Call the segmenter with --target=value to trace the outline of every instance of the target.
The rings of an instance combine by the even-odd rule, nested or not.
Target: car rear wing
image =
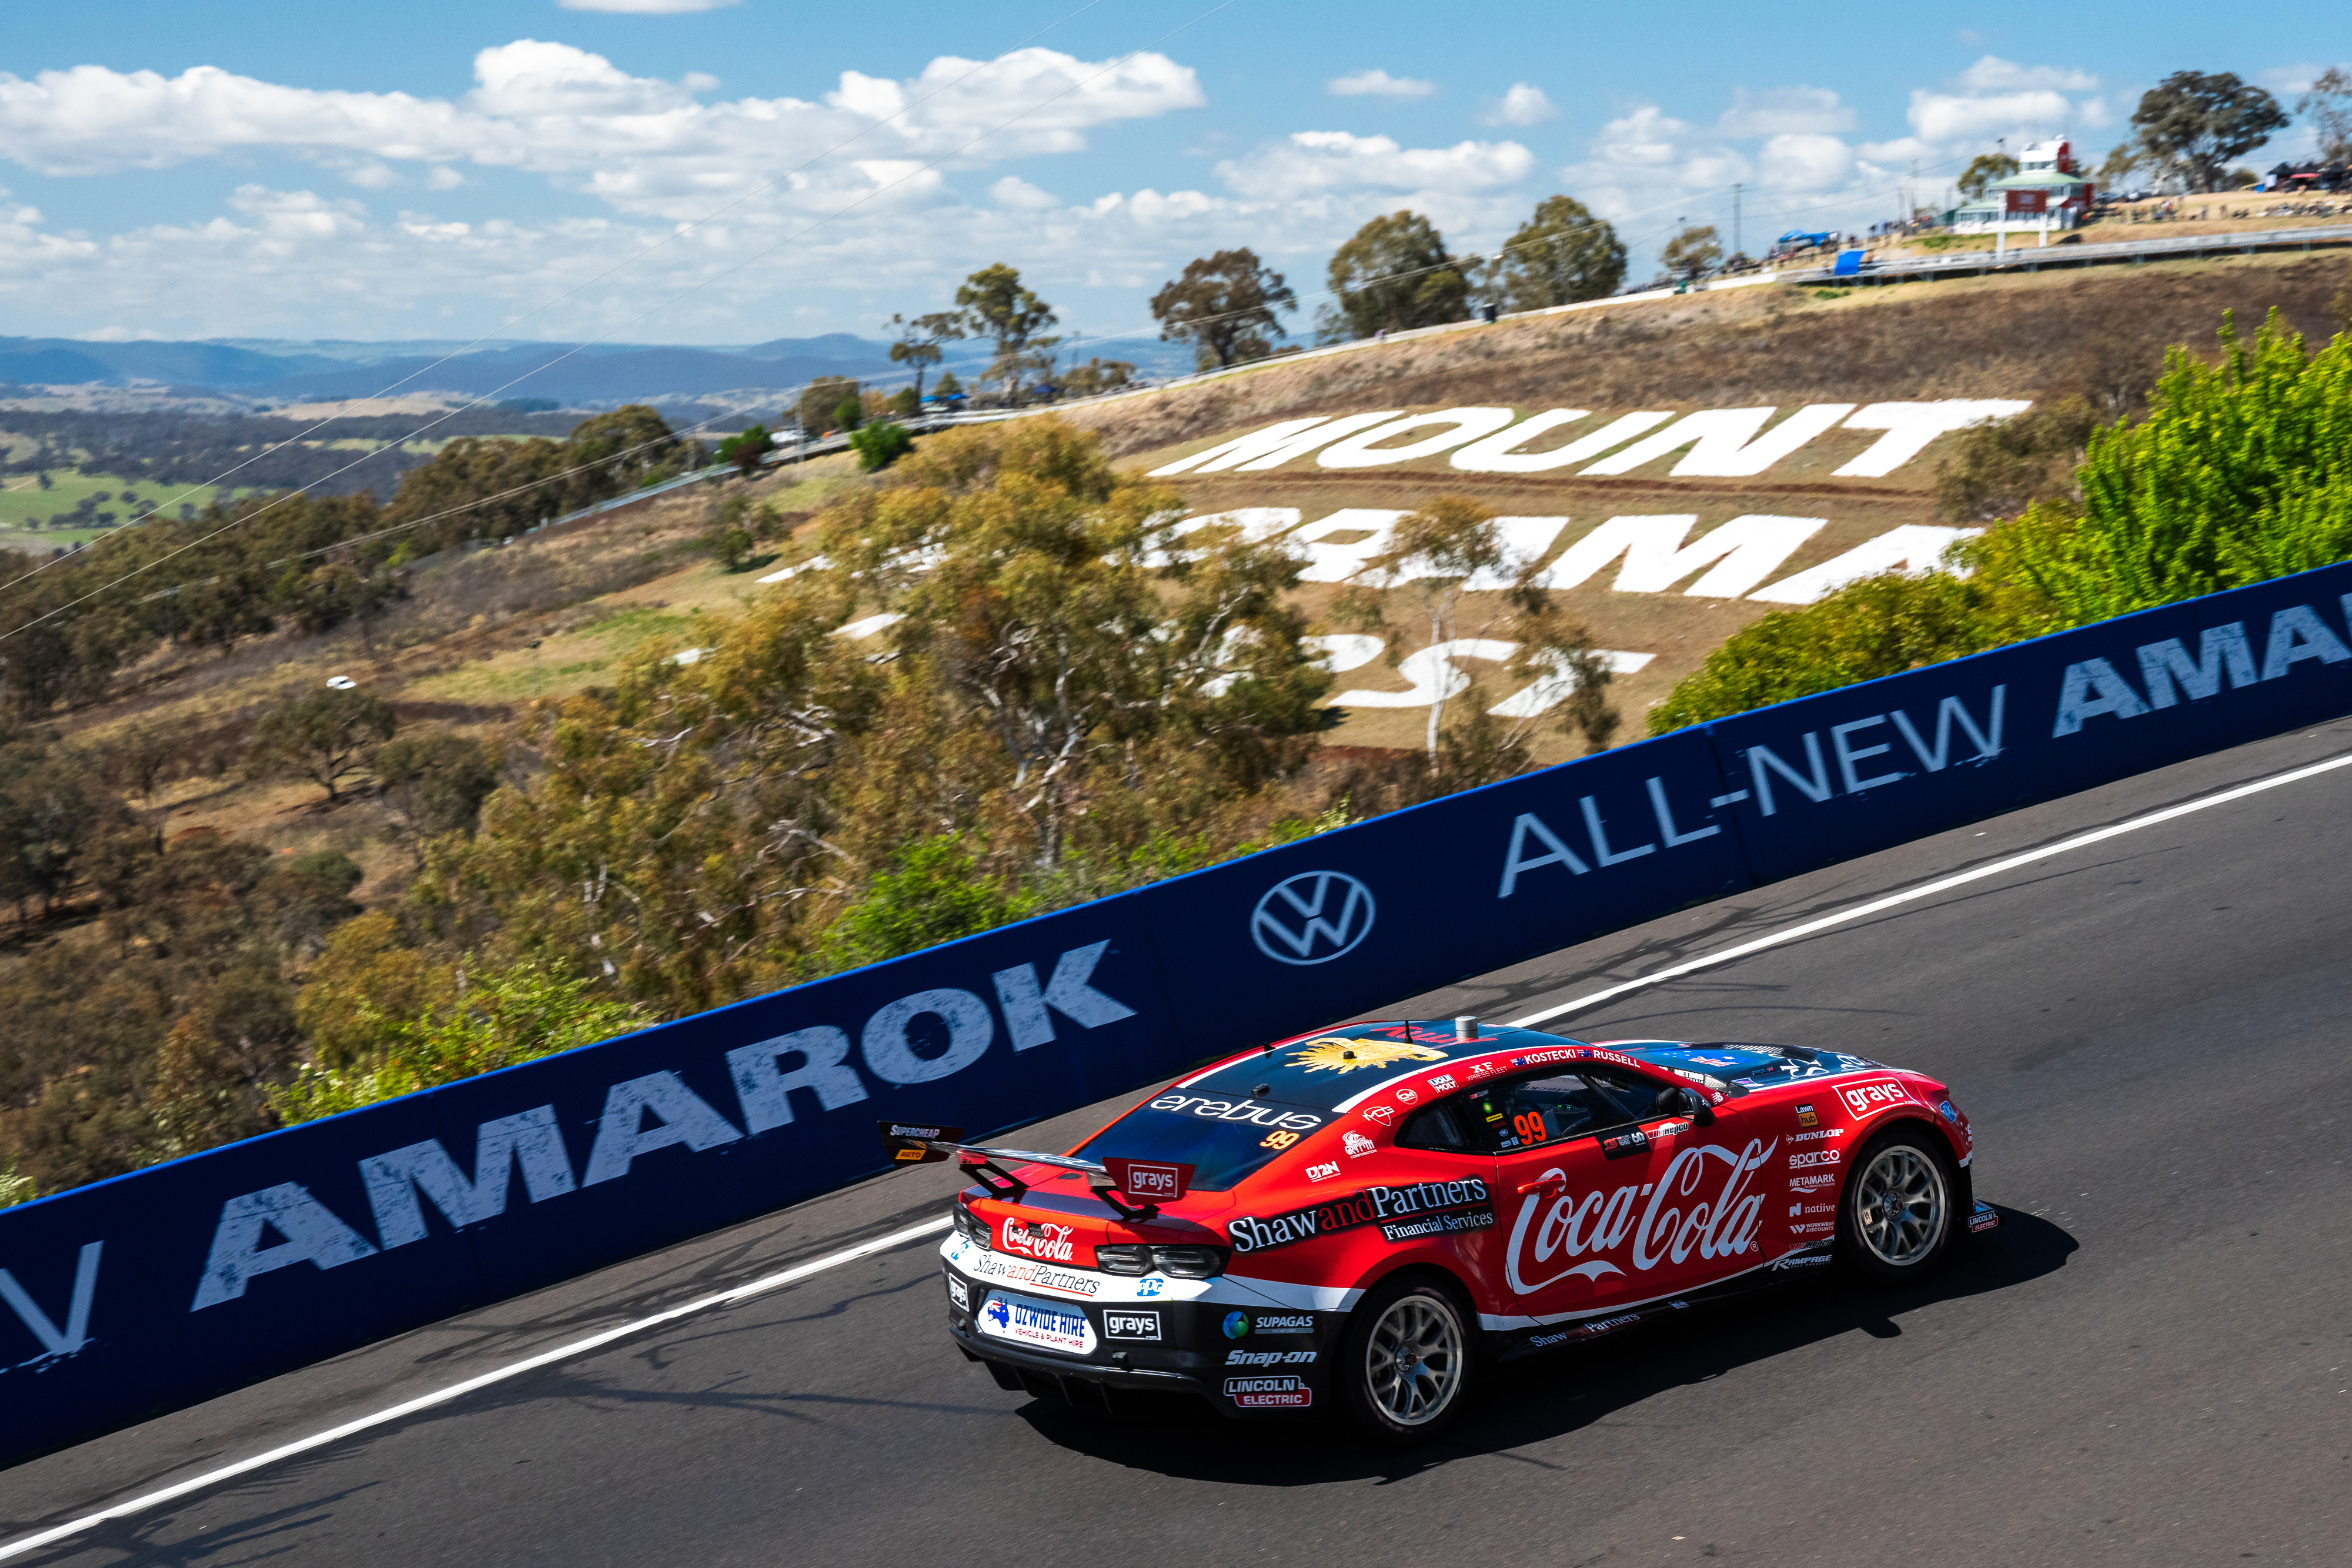
[[[1129,1159],[1113,1156],[1098,1161],[1037,1152],[963,1143],[961,1128],[884,1121],[877,1125],[893,1163],[940,1163],[955,1157],[962,1169],[1000,1201],[1017,1201],[1029,1188],[1009,1167],[1023,1165],[1039,1165],[1084,1175],[1093,1194],[1124,1219],[1136,1222],[1157,1215],[1158,1201],[1180,1199],[1191,1186],[1196,1168],[1191,1164]]]

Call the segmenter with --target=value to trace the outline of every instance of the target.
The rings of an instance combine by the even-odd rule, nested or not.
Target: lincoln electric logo
[[[1368,887],[1356,878],[1335,871],[1300,873],[1274,886],[1258,901],[1251,918],[1251,936],[1261,951],[1277,962],[1300,966],[1319,964],[1343,956],[1360,943],[1372,928],[1376,916],[1375,900]]]

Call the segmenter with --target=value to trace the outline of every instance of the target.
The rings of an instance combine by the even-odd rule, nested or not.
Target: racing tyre
[[[1385,1282],[1369,1292],[1351,1315],[1342,1339],[1332,1384],[1352,1422],[1381,1441],[1402,1446],[1428,1440],[1456,1419],[1465,1404],[1476,1354],[1475,1322],[1455,1295],[1428,1279],[1406,1278]]]
[[[1897,1127],[1868,1145],[1841,1194],[1836,1250],[1846,1269],[1866,1280],[1887,1285],[1906,1283],[1927,1275],[1948,1257],[1963,1219],[1957,1207],[1958,1181],[1949,1157],[1934,1134]]]

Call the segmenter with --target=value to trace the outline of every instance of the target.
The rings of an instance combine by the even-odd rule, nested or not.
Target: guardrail
[[[1218,1056],[1808,869],[2352,710],[2352,562],[2123,618],[1680,731],[850,973],[0,1211],[0,1463],[763,1212],[880,1171],[877,1118],[955,1124],[981,1134],[1075,1108]]]
[[[1958,273],[1979,275],[1991,272],[2036,271],[2042,267],[2100,265],[2225,253],[2253,254],[2257,251],[2352,244],[2352,225],[2329,225],[2232,234],[2181,236],[2136,241],[2012,246],[2000,253],[1974,251],[1942,256],[1904,257],[1867,265],[1858,279],[1865,283]],[[1841,278],[1829,267],[1779,271],[1773,280],[1799,284],[1858,281],[1854,275]]]

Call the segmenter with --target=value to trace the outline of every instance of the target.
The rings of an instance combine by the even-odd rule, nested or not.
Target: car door
[[[1539,1319],[1582,1315],[1688,1291],[1760,1262],[1761,1194],[1757,1153],[1735,1111],[1717,1106],[1711,1124],[1701,1127],[1679,1104],[1674,1082],[1626,1068],[1579,1061],[1570,1072],[1549,1069],[1501,1078],[1473,1097],[1472,1112],[1496,1155],[1499,1222],[1492,1238],[1497,1273],[1521,1314]]]

